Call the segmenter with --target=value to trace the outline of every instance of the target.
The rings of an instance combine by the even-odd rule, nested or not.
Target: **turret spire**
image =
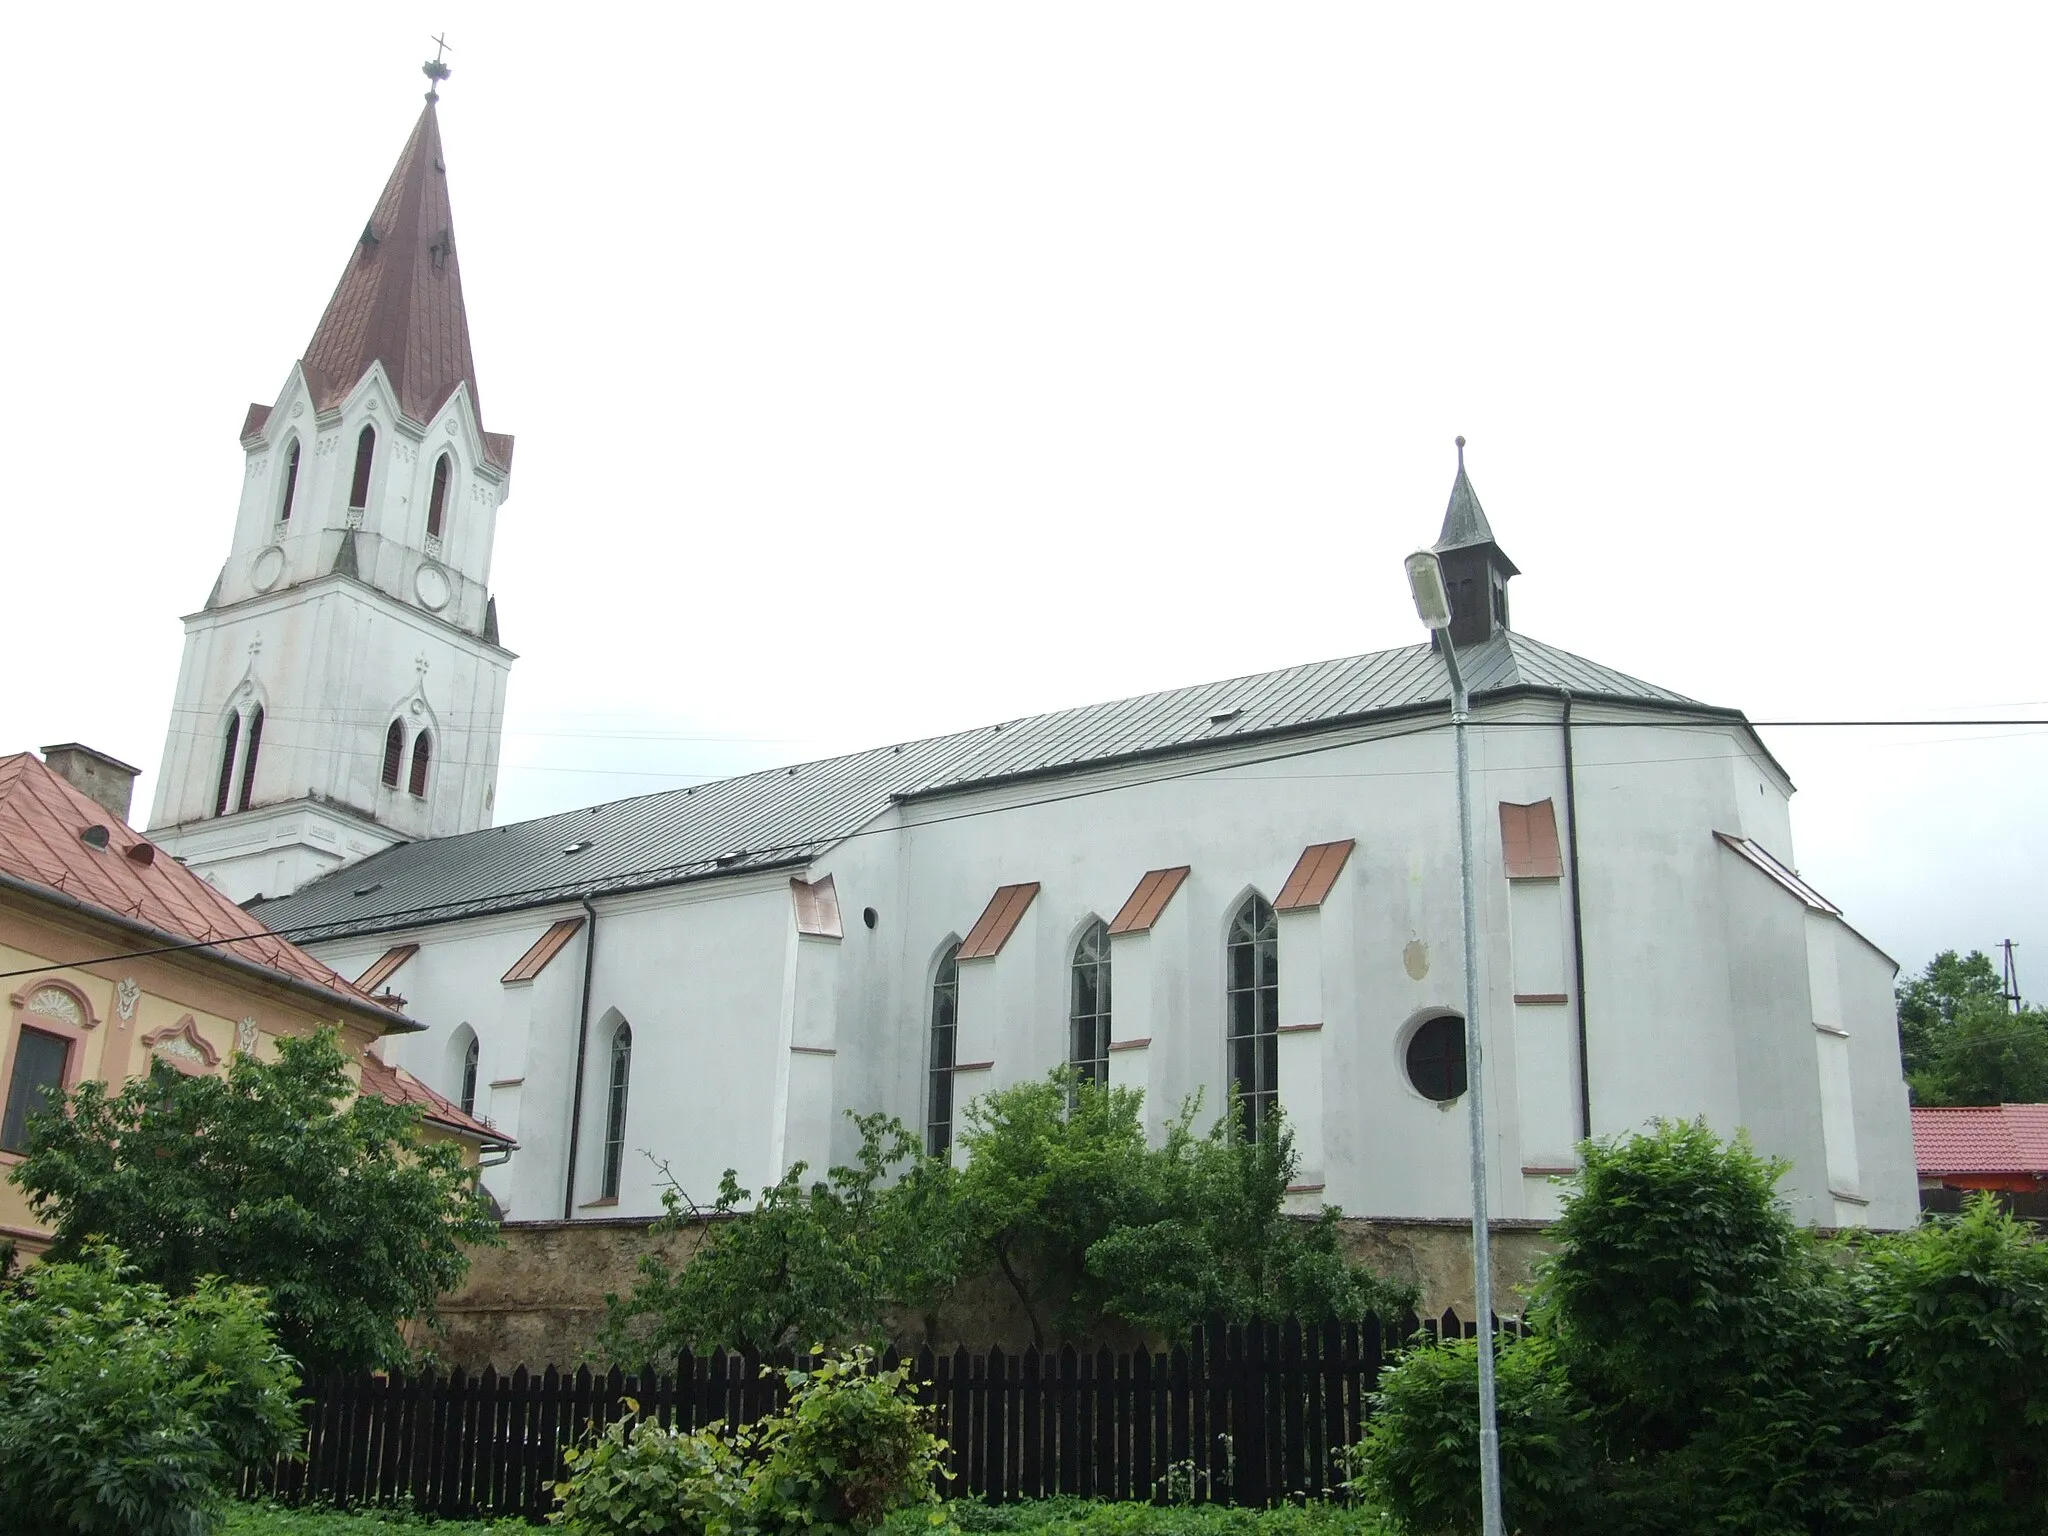
[[[480,422],[480,401],[465,311],[437,113],[433,90],[357,242],[302,360],[318,408],[325,410],[349,395],[374,362],[381,362],[399,397],[400,408],[414,421],[429,422],[459,386],[466,383]],[[488,457],[503,465],[510,442],[492,437]],[[446,78],[449,67],[435,59],[424,66],[431,81]]]
[[[1479,644],[1508,627],[1507,581],[1520,572],[1498,545],[1466,470],[1464,459],[1465,437],[1457,436],[1457,470],[1438,542],[1434,545],[1452,603],[1451,639],[1459,647]]]

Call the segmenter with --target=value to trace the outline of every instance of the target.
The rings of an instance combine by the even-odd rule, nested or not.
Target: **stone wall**
[[[503,1247],[471,1250],[472,1267],[465,1285],[440,1301],[443,1330],[438,1338],[421,1338],[445,1363],[471,1369],[553,1365],[574,1367],[592,1347],[603,1319],[606,1293],[629,1293],[641,1255],[654,1251],[670,1264],[686,1259],[704,1238],[702,1225],[656,1236],[642,1220],[509,1223],[502,1229]],[[1464,1317],[1472,1312],[1469,1226],[1457,1221],[1346,1219],[1342,1224],[1348,1253],[1377,1273],[1418,1286],[1425,1316],[1453,1307]],[[1029,1321],[1011,1294],[999,1284],[969,1286],[934,1319],[903,1319],[900,1335],[950,1347],[1021,1349],[1033,1341]],[[1518,1293],[1530,1280],[1533,1261],[1548,1248],[1539,1222],[1506,1221],[1494,1223],[1495,1310],[1507,1315],[1523,1310]]]

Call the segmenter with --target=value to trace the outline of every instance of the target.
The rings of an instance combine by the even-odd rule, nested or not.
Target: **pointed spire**
[[[452,227],[452,216],[434,98],[431,93],[318,325],[302,361],[320,409],[331,407],[355,387],[374,361],[382,362],[408,418],[429,422],[460,384],[467,383],[480,419],[481,412]],[[491,458],[501,461],[504,455],[494,443]]]
[[[1457,471],[1441,533],[1435,548],[1438,552],[1494,541],[1493,533],[1467,474],[1464,461],[1465,438],[1461,435],[1455,439],[1458,457]]]

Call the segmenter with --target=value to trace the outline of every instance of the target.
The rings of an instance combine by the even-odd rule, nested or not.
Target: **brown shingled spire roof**
[[[452,216],[435,106],[431,97],[409,137],[301,361],[320,409],[330,408],[358,383],[374,361],[382,361],[407,417],[426,423],[465,381],[480,422],[481,412],[452,227]],[[489,457],[502,465],[509,456],[509,440],[492,436]]]

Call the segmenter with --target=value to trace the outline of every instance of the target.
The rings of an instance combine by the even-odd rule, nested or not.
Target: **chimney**
[[[141,770],[105,754],[76,742],[47,746],[42,749],[45,765],[75,788],[103,807],[117,820],[126,825],[131,805],[134,783]]]

